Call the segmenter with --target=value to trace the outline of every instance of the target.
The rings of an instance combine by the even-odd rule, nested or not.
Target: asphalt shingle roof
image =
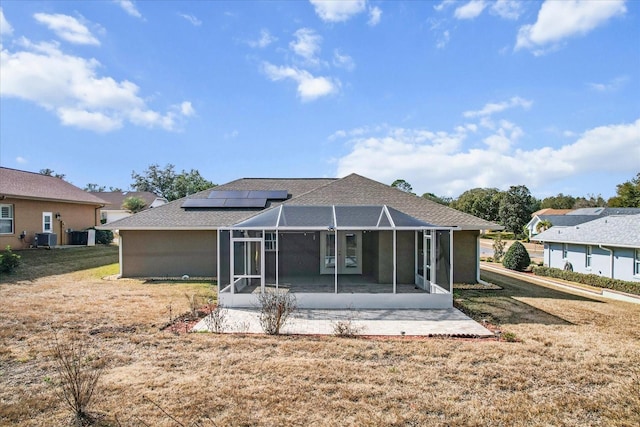
[[[502,229],[498,225],[423,198],[402,191],[356,174],[352,174],[340,179],[323,178],[305,179],[250,178],[241,179],[216,187],[215,190],[288,190],[290,196],[284,203],[293,205],[312,206],[357,206],[386,205],[427,223],[442,226],[455,226],[465,229],[479,230],[486,229]],[[108,227],[114,229],[213,229],[232,225],[258,214],[263,209],[185,209],[181,207],[184,199],[180,199],[154,209],[141,212],[130,217],[110,223]],[[193,194],[190,198],[207,198],[212,189]],[[281,201],[273,201],[266,207],[279,205]]]
[[[152,209],[143,211],[134,215],[108,224],[109,229],[215,229],[232,225],[255,215],[263,210],[254,208],[244,209],[186,209],[182,208],[185,197]],[[300,179],[278,178],[243,178],[188,196],[188,198],[207,198],[212,190],[287,190],[291,198],[298,196],[335,180],[336,179]],[[268,206],[280,204],[282,202],[269,202]]]
[[[445,226],[457,226],[463,229],[501,229],[501,226],[432,201],[400,190],[387,185],[356,174],[352,174],[286,202],[299,205],[387,205],[413,217],[434,225]]]
[[[131,197],[137,197],[143,199],[145,202],[147,207],[151,205],[156,199],[160,197],[151,192],[120,191],[114,192],[93,192],[89,193],[106,201],[109,205],[109,209],[116,210],[120,210],[123,203],[126,198]]]
[[[59,178],[36,173],[1,167],[0,168],[0,195],[2,196],[26,199],[45,200],[68,202],[96,205],[105,205],[106,201],[71,184]]]
[[[640,248],[640,214],[634,215],[612,215],[604,217],[575,226],[567,227],[554,226],[531,239],[546,242],[551,242],[601,245],[606,245],[622,247],[631,247]]]

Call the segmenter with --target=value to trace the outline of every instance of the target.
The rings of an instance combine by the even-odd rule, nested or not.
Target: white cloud
[[[162,114],[148,108],[144,99],[139,96],[139,86],[127,80],[119,82],[110,77],[99,76],[97,72],[101,65],[97,60],[84,58],[64,53],[57,42],[35,44],[22,37],[18,43],[23,49],[13,52],[3,48],[0,54],[0,96],[5,97],[13,97],[32,102],[56,114],[59,118],[62,124],[100,132],[106,132],[118,129],[123,126],[124,121],[153,128],[175,130],[179,128],[179,118],[173,111]],[[186,102],[180,105],[183,113],[192,110],[190,103]]]
[[[35,13],[34,18],[39,22],[44,24],[58,36],[62,39],[75,44],[96,45],[100,45],[99,40],[93,36],[87,27],[75,18],[71,16],[60,14]]]
[[[17,156],[15,160],[18,164],[24,164],[28,163],[27,159],[23,158],[25,157]]]
[[[294,80],[298,85],[297,89],[298,95],[303,101],[311,101],[324,96],[330,95],[337,92],[339,88],[339,82],[326,77],[315,77],[307,71],[295,68],[282,66],[276,66],[265,62],[263,65],[263,70],[269,79],[273,81],[278,81],[286,79]]]
[[[277,40],[277,38],[271,35],[269,31],[265,29],[261,29],[260,38],[257,40],[249,41],[248,43],[250,47],[257,48],[264,48]]]
[[[116,130],[122,128],[122,119],[115,117],[111,117],[101,112],[92,111],[88,111],[84,109],[80,109],[64,107],[59,107],[56,112],[62,123],[67,126],[72,126],[84,129],[89,129],[97,132],[104,133]]]
[[[442,32],[442,33],[437,39],[436,44],[436,48],[441,49],[445,48],[449,42],[450,40],[450,34],[449,30],[446,30]]]
[[[289,47],[298,55],[305,59],[308,63],[315,64],[319,63],[317,56],[320,51],[320,46],[322,42],[322,37],[313,30],[308,28],[300,28],[294,34],[296,40],[290,42]]]
[[[488,5],[485,0],[472,0],[462,6],[457,7],[454,12],[454,17],[458,19],[474,19],[480,15]]]
[[[135,4],[130,0],[114,0],[126,13],[134,17],[141,18],[142,18],[142,15],[138,10]]]
[[[369,11],[369,16],[368,25],[372,26],[376,26],[380,23],[382,14],[382,10],[378,7],[377,6],[372,8]]]
[[[192,105],[192,103],[188,101],[185,101],[180,104],[179,108],[180,112],[183,116],[188,117],[192,116],[195,114],[195,110]]]
[[[355,63],[351,56],[346,54],[342,54],[338,48],[334,52],[333,65],[340,68],[343,68],[349,71],[353,71],[355,68]]]
[[[487,103],[481,110],[473,111],[467,111],[463,113],[463,116],[468,118],[479,117],[487,117],[511,108],[520,107],[527,109],[532,105],[532,101],[524,99],[520,97],[513,97],[507,101],[502,102],[498,103]]]
[[[434,6],[434,9],[439,12],[450,6],[456,2],[456,0],[443,0],[442,2]]]
[[[324,21],[329,22],[343,22],[348,20],[352,17],[364,11],[366,6],[366,0],[309,0],[312,5],[314,6],[316,14]]]
[[[202,21],[195,16],[193,15],[188,14],[184,14],[180,13],[179,16],[180,16],[195,26],[200,26],[202,25]]]
[[[640,156],[640,118],[636,122],[597,127],[586,131],[574,142],[558,148],[548,147],[530,150],[512,149],[512,143],[524,133],[519,127],[507,122],[501,123],[503,130],[482,139],[487,148],[466,148],[461,144],[470,136],[462,128],[450,133],[410,129],[388,129],[385,135],[361,135],[350,140],[350,152],[337,160],[337,176],[343,176],[353,172],[384,182],[390,183],[399,177],[409,180],[418,192],[432,192],[439,195],[456,196],[468,189],[478,187],[493,187],[502,188],[519,183],[525,183],[532,191],[540,186],[578,175],[604,172],[637,171],[637,160]],[[341,135],[347,135],[348,131],[342,131]]]
[[[491,12],[505,19],[513,20],[517,20],[520,16],[522,12],[522,2],[515,0],[497,0],[491,7]]]
[[[13,33],[13,28],[9,22],[6,19],[3,12],[3,10],[0,6],[0,35],[9,35]]]
[[[587,83],[590,88],[600,92],[611,92],[616,91],[623,87],[625,83],[629,80],[627,76],[622,76],[613,79],[606,83]]]
[[[546,0],[542,5],[538,14],[537,21],[533,24],[525,25],[519,28],[515,50],[523,48],[532,49],[537,54],[545,53],[547,48],[551,50],[557,49],[558,45],[563,39],[580,35],[584,35],[616,16],[626,14],[626,8],[623,0],[594,1],[586,0],[575,0],[553,1]]]

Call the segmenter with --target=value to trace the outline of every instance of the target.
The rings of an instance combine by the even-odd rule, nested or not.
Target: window
[[[587,246],[586,249],[586,268],[591,268],[592,254],[592,246]]]
[[[568,257],[568,245],[567,243],[563,243],[563,247],[562,257],[565,261]]]
[[[635,277],[636,276],[640,276],[640,247],[639,249],[635,249],[634,272]]]
[[[275,232],[265,232],[265,251],[275,251],[277,250],[277,246],[276,242],[277,236]]]
[[[51,212],[43,212],[43,232],[46,233],[52,233],[53,231],[53,223],[52,219],[53,215]]]
[[[0,206],[0,234],[13,234],[14,230],[14,212],[13,205],[4,204]]]

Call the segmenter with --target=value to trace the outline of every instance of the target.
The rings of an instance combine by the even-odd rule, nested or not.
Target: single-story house
[[[26,171],[0,167],[0,248],[10,246],[14,249],[22,249],[38,245],[52,246],[70,243],[70,231],[81,230],[99,225],[99,209],[105,205],[105,201],[59,178]]]
[[[187,197],[103,226],[120,232],[120,272],[122,277],[180,277],[184,275],[217,278],[220,302],[228,306],[250,306],[255,304],[256,294],[271,288],[285,289],[296,294],[300,307],[330,308],[351,306],[355,308],[443,308],[452,306],[452,282],[476,282],[479,277],[479,235],[482,230],[501,229],[498,225],[352,173],[344,178],[293,179],[243,178]]]
[[[132,215],[131,211],[121,208],[125,200],[130,197],[135,197],[141,199],[145,202],[145,209],[151,209],[165,204],[168,202],[166,198],[158,196],[151,192],[119,191],[114,192],[92,192],[90,193],[106,201],[107,205],[101,208],[100,213],[100,217],[101,223],[109,223]]]
[[[627,281],[640,281],[640,214],[633,215],[609,215],[574,226],[567,227],[555,226],[537,235],[533,239],[544,243],[544,262],[548,267],[567,269],[586,274],[594,274]]]
[[[571,210],[560,210],[544,209],[532,214],[532,218],[526,225],[529,238],[531,238],[539,233],[538,226],[542,221],[548,221],[553,226],[561,226],[565,227],[574,226],[598,219],[606,216],[615,215],[631,215],[640,214],[640,208],[617,208],[597,207],[595,208],[583,208]]]

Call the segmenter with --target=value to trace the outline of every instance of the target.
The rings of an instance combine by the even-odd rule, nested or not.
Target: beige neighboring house
[[[132,213],[122,208],[122,206],[125,200],[130,197],[136,197],[145,201],[145,210],[164,205],[168,202],[165,198],[158,196],[151,192],[119,191],[115,192],[92,192],[92,194],[106,201],[109,204],[100,210],[100,219],[101,223],[108,223],[128,217],[132,215]]]
[[[53,246],[70,244],[70,231],[78,231],[99,225],[99,210],[108,202],[59,178],[26,171],[0,167],[0,246],[3,250],[7,245],[14,249],[22,249],[37,245]],[[36,236],[40,236],[40,241],[36,243]]]

